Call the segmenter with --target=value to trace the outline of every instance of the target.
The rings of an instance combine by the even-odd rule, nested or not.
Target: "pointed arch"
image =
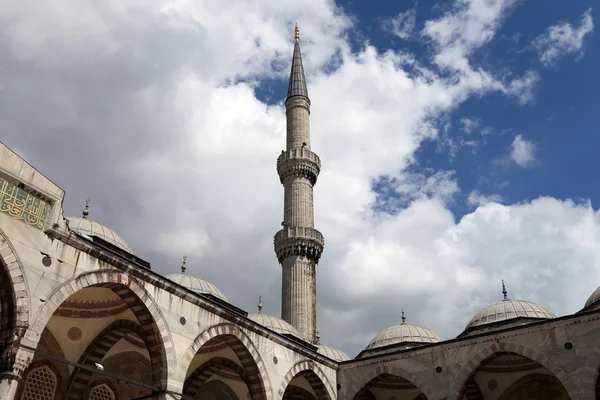
[[[325,375],[318,365],[312,361],[308,360],[305,360],[294,365],[286,374],[280,386],[276,399],[278,400],[282,400],[288,386],[292,379],[298,375],[304,376],[304,377],[309,383],[317,395],[317,400],[332,400],[336,399],[336,393]]]
[[[92,366],[94,366],[96,362],[100,362],[112,347],[121,339],[130,332],[140,333],[140,325],[130,320],[116,320],[103,329],[91,342],[81,356],[77,363]],[[89,383],[93,377],[93,372],[88,370],[77,368],[75,367],[72,373],[66,398],[70,400],[75,400],[80,399],[88,388]],[[152,343],[148,341],[147,335],[140,335],[149,350]]]
[[[565,390],[563,385],[560,383],[559,379],[551,375],[534,373],[526,375],[514,382],[499,396],[498,400],[509,400],[511,395],[513,394],[523,386],[529,383],[537,381],[542,382],[546,385],[550,386],[552,385],[557,386],[561,386],[561,389]]]
[[[41,333],[58,307],[70,296],[79,290],[90,287],[101,287],[111,289],[126,303],[137,319],[140,325],[140,336],[145,337],[144,341],[153,344],[148,348],[153,366],[152,384],[162,389],[166,389],[169,372],[175,369],[175,362],[173,341],[165,319],[159,308],[143,287],[127,274],[118,270],[111,269],[84,273],[64,283],[58,287],[49,295],[44,304],[36,316],[34,322],[27,331],[23,340],[24,344],[35,348],[39,341]]]
[[[253,382],[253,385],[248,387],[252,396],[253,400],[258,400],[267,399],[272,389],[267,369],[257,348],[244,331],[239,326],[229,323],[222,323],[211,327],[202,332],[194,341],[181,360],[179,366],[178,371],[176,375],[181,382],[185,382],[188,369],[193,359],[203,345],[210,340],[221,336],[223,339],[236,355],[240,361],[246,374],[251,377],[257,376],[260,382]]]
[[[572,400],[578,400],[582,398],[578,388],[571,379],[555,361],[539,352],[529,347],[513,343],[500,342],[486,347],[482,349],[470,358],[463,366],[458,374],[456,375],[447,397],[448,400],[459,400],[469,377],[474,374],[483,361],[495,355],[511,353],[524,357],[536,362],[551,371],[564,387]]]
[[[218,371],[223,368],[227,368],[233,370],[245,382],[247,387],[251,388],[254,383],[251,376],[240,365],[229,359],[221,357],[213,357],[201,365],[189,376],[184,385],[184,389],[183,393],[192,397],[195,398],[198,393],[201,393],[202,386]]]
[[[408,381],[414,385],[429,399],[433,399],[434,395],[433,391],[420,377],[401,368],[393,366],[383,366],[375,367],[358,379],[352,383],[347,396],[348,399],[352,399],[365,387],[374,379],[381,375],[386,374],[400,377]]]
[[[11,344],[16,340],[24,335],[25,331],[29,325],[29,299],[27,282],[22,264],[17,254],[8,237],[2,229],[0,229],[0,303],[1,307],[0,312],[0,345],[4,349],[9,349]]]

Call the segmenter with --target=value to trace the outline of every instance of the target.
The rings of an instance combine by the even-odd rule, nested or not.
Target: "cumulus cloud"
[[[215,283],[237,306],[254,310],[257,294],[264,294],[265,311],[279,316],[281,273],[272,248],[272,236],[280,227],[284,196],[273,163],[285,144],[285,117],[282,103],[265,103],[256,97],[265,77],[280,79],[282,89],[272,95],[283,99],[293,44],[293,22],[298,21],[312,104],[311,117],[312,147],[322,158],[323,170],[315,189],[315,222],[328,241],[318,272],[319,318],[322,341],[356,354],[378,330],[399,322],[401,304],[406,306],[410,321],[432,327],[445,337],[456,335],[478,307],[496,299],[496,287],[503,276],[515,296],[540,301],[559,314],[575,311],[593,289],[590,278],[598,269],[598,215],[589,205],[545,199],[510,207],[488,202],[457,222],[447,206],[457,194],[459,179],[453,171],[427,170],[416,161],[416,152],[424,141],[438,138],[441,120],[470,97],[498,91],[520,99],[531,90],[531,80],[502,80],[469,61],[473,52],[490,41],[514,2],[495,0],[462,0],[438,18],[425,23],[423,34],[432,41],[431,67],[413,54],[366,45],[353,52],[345,34],[354,20],[328,0],[242,1],[140,1],[89,3],[60,0],[47,5],[31,1],[13,2],[0,16],[0,60],[5,78],[0,111],[6,145],[25,151],[29,161],[67,191],[65,206],[67,215],[79,214],[85,197],[93,199],[90,217],[117,230],[138,255],[152,262],[154,270],[164,273],[178,271],[183,253],[188,255],[188,271]],[[389,182],[386,199],[374,189],[374,182],[384,177]],[[577,290],[564,299],[555,294],[559,282]],[[394,212],[376,211],[379,204]]]
[[[517,135],[514,139],[511,145],[510,155],[510,159],[514,162],[521,167],[526,167],[532,165],[536,161],[535,156],[535,144],[531,141],[523,139],[522,135]]]
[[[502,196],[495,194],[484,195],[478,191],[474,190],[469,193],[467,200],[468,204],[475,207],[483,206],[493,202],[496,203],[501,203],[503,200]]]
[[[412,36],[415,27],[416,21],[416,6],[398,14],[394,17],[389,18],[384,20],[382,25],[384,29],[388,31],[394,35],[402,39],[407,39]]]
[[[591,13],[591,9],[587,9],[582,16],[579,27],[574,27],[572,24],[565,22],[549,27],[546,32],[539,36],[533,41],[532,46],[538,53],[540,61],[546,66],[554,64],[560,58],[571,53],[577,53],[580,57],[583,56],[584,38],[593,31],[594,25]]]

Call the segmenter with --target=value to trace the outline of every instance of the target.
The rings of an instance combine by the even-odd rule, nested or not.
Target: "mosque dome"
[[[275,317],[271,315],[260,313],[255,314],[248,314],[248,318],[269,329],[281,334],[287,335],[291,335],[303,340],[303,339],[299,332],[292,325],[285,321],[279,318]]]
[[[503,321],[509,321],[517,318],[538,319],[540,320],[556,318],[555,315],[543,307],[535,303],[522,300],[514,300],[508,299],[506,289],[502,281],[503,288],[504,300],[490,305],[480,311],[470,320],[465,329],[465,331],[469,329]]]
[[[178,274],[171,274],[165,275],[166,278],[198,294],[207,294],[228,302],[227,298],[223,294],[218,288],[209,282],[192,275],[185,274],[187,259],[185,255],[183,259],[183,264],[181,268],[182,272]]]
[[[126,243],[119,235],[109,228],[99,223],[92,221],[87,218],[89,214],[89,200],[86,200],[86,206],[83,212],[82,218],[74,217],[65,218],[68,222],[68,228],[72,231],[80,235],[90,237],[97,237],[129,253],[133,253],[129,246]]]
[[[262,314],[262,296],[259,296],[258,313],[254,314],[248,314],[247,318],[267,328],[280,334],[287,335],[291,335],[303,340],[304,340],[300,333],[297,330],[297,329],[287,322],[282,319],[266,314]]]
[[[584,309],[587,308],[593,304],[598,303],[596,302],[600,301],[600,287],[598,287],[590,296],[587,300],[585,304]]]
[[[366,349],[368,350],[393,344],[405,343],[407,345],[412,347],[417,345],[441,342],[442,338],[434,332],[421,326],[406,324],[406,319],[403,308],[402,310],[402,324],[385,329],[371,340]]]
[[[346,353],[340,350],[330,346],[318,344],[318,353],[319,353],[328,358],[339,362],[346,361],[351,359]]]

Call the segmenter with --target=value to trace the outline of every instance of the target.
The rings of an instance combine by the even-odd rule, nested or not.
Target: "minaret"
[[[295,43],[287,97],[285,102],[287,119],[287,138],[286,151],[282,151],[277,161],[277,170],[284,189],[284,218],[282,223],[283,229],[276,233],[274,240],[275,251],[278,259],[282,266],[282,319],[293,325],[308,342],[315,343],[316,339],[316,267],[324,247],[324,239],[321,233],[314,228],[313,188],[316,182],[321,166],[319,157],[311,151],[309,119],[311,103],[308,96],[299,43],[299,31],[296,24],[295,33]]]

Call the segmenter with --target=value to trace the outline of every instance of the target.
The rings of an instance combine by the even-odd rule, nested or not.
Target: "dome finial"
[[[315,339],[315,344],[318,345],[320,344],[320,334],[318,329],[317,327]]]
[[[402,323],[400,324],[405,325],[406,323],[406,318],[405,314],[404,307],[402,307]]]
[[[295,25],[295,40],[298,41],[299,41],[299,30],[297,22]]]
[[[262,307],[263,309],[262,300],[262,295],[259,295],[258,309],[258,313],[261,314],[262,314]]]
[[[183,257],[183,262],[181,268],[182,275],[183,274],[185,274],[187,261],[187,257],[185,254]]]
[[[507,293],[505,285],[504,280],[502,280],[502,291],[504,298],[503,300],[508,300],[507,295]]]
[[[82,214],[83,214],[83,218],[86,219],[89,214],[89,210],[90,200],[88,197],[85,201],[85,207]]]

